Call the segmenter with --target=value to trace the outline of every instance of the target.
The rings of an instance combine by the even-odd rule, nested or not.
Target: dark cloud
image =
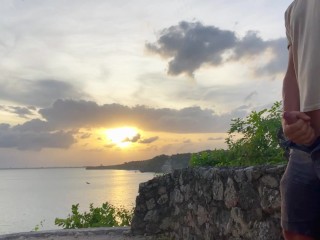
[[[196,106],[185,108],[179,110],[166,108],[157,109],[144,106],[129,107],[118,104],[111,104],[99,105],[94,102],[88,101],[58,100],[49,108],[40,109],[39,112],[46,121],[52,126],[59,129],[70,128],[101,127],[119,127],[119,125],[128,125],[135,126],[144,130],[181,133],[212,132],[224,132],[229,126],[231,117],[241,117],[247,113],[243,110],[236,110],[230,113],[222,115],[218,115],[212,109],[202,109]]]
[[[2,123],[0,125],[0,131],[6,131],[10,129],[10,124]]]
[[[241,40],[237,37],[235,32],[227,30],[220,29],[214,26],[205,26],[198,22],[186,22],[184,21],[175,26],[170,27],[161,31],[160,36],[156,43],[147,43],[146,48],[150,51],[170,60],[168,64],[168,74],[173,75],[178,75],[183,73],[193,77],[194,72],[202,66],[206,64],[215,66],[223,64],[229,61],[246,60],[264,53],[269,50],[273,53],[273,57],[262,67],[258,67],[255,71],[256,74],[275,74],[284,71],[286,64],[286,38],[266,41],[259,37],[257,32],[249,31]],[[223,55],[230,55],[228,58]]]
[[[55,80],[45,80],[33,81],[23,79],[19,80],[13,80],[1,82],[0,95],[0,99],[33,106],[44,107],[50,106],[56,99],[71,98],[75,99],[79,99],[87,96],[87,95],[74,86],[69,83],[61,81]],[[32,110],[32,106],[30,109]]]
[[[243,117],[246,113],[246,109],[242,108],[236,109],[232,112],[224,115],[219,115],[210,109],[202,109],[196,106],[185,108],[179,110],[175,109],[165,108],[158,109],[141,106],[130,107],[117,104],[112,104],[98,105],[97,103],[88,101],[62,100],[58,100],[49,108],[45,108],[38,110],[44,119],[33,119],[14,126],[4,123],[0,123],[0,148],[16,148],[22,150],[40,150],[43,148],[69,148],[75,141],[75,136],[79,136],[83,139],[90,137],[90,133],[80,133],[78,129],[83,128],[107,127],[109,128],[123,126],[134,126],[146,131],[151,131],[181,133],[193,133],[224,132],[228,129],[232,118],[237,117]],[[151,143],[158,140],[158,136],[143,139],[139,133],[131,138],[126,139],[123,141],[137,142],[143,144]],[[103,140],[100,137],[96,140]]]
[[[258,75],[273,75],[275,74],[284,72],[287,66],[288,56],[288,52],[286,47],[287,45],[287,40],[284,38],[280,39],[278,39],[273,41],[269,41],[270,49],[273,55],[272,59],[267,64],[262,67],[259,68],[254,72]]]
[[[12,107],[8,107],[12,110],[12,112],[16,114],[20,117],[23,118],[27,118],[34,115],[34,110],[32,108],[16,106],[10,106]]]
[[[138,141],[141,137],[141,136],[139,133],[134,136],[130,138],[129,137],[125,138],[122,142],[133,142],[133,143]]]
[[[0,110],[15,114],[22,118],[28,118],[34,116],[36,113],[36,108],[31,106],[27,107],[23,106],[24,107],[18,106],[6,106],[2,105],[1,107],[0,105]]]
[[[18,125],[12,127],[12,128],[14,131],[23,132],[47,132],[55,130],[55,128],[51,126],[48,122],[38,119],[33,119],[31,120],[26,122],[22,124],[18,124]]]
[[[44,148],[69,148],[75,141],[75,140],[70,132],[61,131],[53,132],[43,132],[23,131],[19,131],[15,129],[11,128],[3,129],[2,127],[0,130],[0,148],[16,148],[20,150],[33,150],[38,151]]]
[[[90,138],[91,134],[89,133],[83,133],[80,137],[81,139],[85,139]]]
[[[149,144],[158,140],[160,138],[157,136],[153,136],[155,137],[152,137],[140,140],[139,143],[145,144]]]
[[[269,43],[264,41],[261,37],[259,37],[257,32],[251,31],[249,31],[242,39],[237,41],[237,43],[234,48],[234,53],[233,58],[238,60],[239,59],[249,57],[253,57],[260,54],[266,50],[269,46]]]
[[[194,71],[199,68],[205,63],[208,63],[214,65],[220,65],[223,60],[222,55],[226,49],[227,50],[233,47],[236,43],[236,38],[234,32],[223,30],[213,26],[203,26],[200,22],[192,23],[182,21],[177,26],[173,26],[163,30],[156,44],[147,43],[146,45],[147,49],[160,55],[167,58],[173,58],[169,63],[168,73],[171,75],[178,75],[185,72],[187,75],[192,76]]]
[[[48,122],[38,119],[33,119],[24,123],[13,126],[4,123],[0,124],[0,148],[16,148],[20,150],[31,150],[38,151],[44,148],[68,148],[76,142],[74,137],[75,131],[54,129]]]

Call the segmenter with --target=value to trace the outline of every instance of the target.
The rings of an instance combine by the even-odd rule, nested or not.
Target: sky
[[[164,0],[160,1],[138,0],[127,1],[121,0],[2,0],[0,7],[0,168],[111,165],[131,161],[148,159],[161,154],[174,154],[226,147],[224,140],[233,118],[244,117],[251,111],[269,107],[276,101],[281,100],[281,89],[287,58],[284,13],[291,0]]]

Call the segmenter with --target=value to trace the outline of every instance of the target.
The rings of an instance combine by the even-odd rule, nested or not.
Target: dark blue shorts
[[[281,181],[280,188],[282,201],[281,202],[281,223],[283,229],[290,232],[313,237],[320,240],[320,159],[319,154],[312,151],[308,153],[308,152],[295,149],[291,149],[290,154],[289,162]]]

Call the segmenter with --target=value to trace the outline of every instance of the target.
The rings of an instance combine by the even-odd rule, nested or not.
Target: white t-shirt
[[[286,32],[288,40],[288,47],[292,47],[294,66],[298,82],[300,97],[300,112],[307,112],[320,109],[320,32],[320,0],[295,0],[288,8],[285,13],[285,18]]]

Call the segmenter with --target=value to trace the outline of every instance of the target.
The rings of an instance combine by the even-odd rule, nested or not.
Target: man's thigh
[[[284,230],[308,236],[316,237],[320,237],[320,182],[309,154],[307,154],[298,150],[292,150],[290,154],[290,159],[285,173],[281,181],[280,188],[282,201],[281,204],[281,223]]]

